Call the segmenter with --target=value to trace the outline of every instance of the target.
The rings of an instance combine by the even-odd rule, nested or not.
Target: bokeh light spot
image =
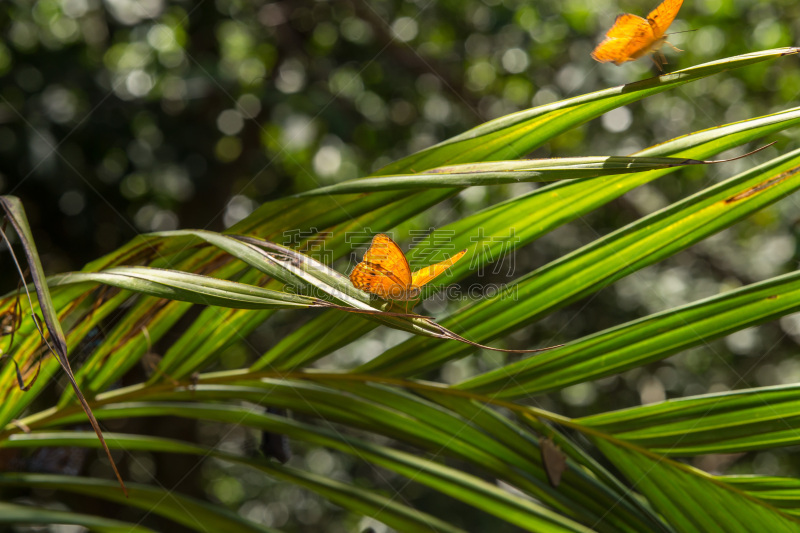
[[[61,195],[59,199],[59,208],[65,215],[72,216],[77,215],[82,212],[86,204],[86,200],[84,195],[81,191],[75,190],[70,190]]]
[[[626,130],[632,125],[632,115],[629,109],[624,106],[610,111],[601,117],[601,122],[604,129],[610,132],[615,133],[621,132]]]
[[[401,41],[406,42],[413,40],[418,35],[418,26],[417,21],[409,17],[400,17],[392,23],[391,28],[392,28],[392,32],[395,38]]]
[[[231,135],[229,136],[237,135],[243,129],[244,121],[242,114],[236,110],[229,109],[223,111],[218,115],[216,123],[219,130],[226,135]]]
[[[227,203],[223,217],[223,221],[226,228],[231,226],[250,215],[258,206],[258,203],[244,195],[235,195]]]
[[[225,163],[231,162],[235,160],[240,156],[242,148],[240,139],[234,137],[223,137],[215,144],[215,155],[218,160]]]
[[[504,68],[511,73],[520,73],[526,70],[529,65],[529,59],[527,53],[519,48],[512,48],[504,51],[501,62]]]
[[[328,146],[323,146],[318,150],[313,159],[313,166],[316,173],[321,176],[326,177],[333,176],[339,171],[342,162],[342,158],[340,150],[334,146],[326,145]]]

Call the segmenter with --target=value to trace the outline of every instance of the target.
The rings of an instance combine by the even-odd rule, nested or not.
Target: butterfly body
[[[397,244],[384,234],[379,234],[374,237],[369,249],[365,254],[362,261],[354,268],[349,277],[355,287],[380,297],[386,300],[401,301],[410,301],[418,299],[421,293],[421,287],[439,275],[461,258],[466,253],[466,249],[446,260],[424,268],[412,273],[404,254]]]
[[[661,70],[661,57],[658,51],[666,41],[666,31],[674,19],[684,0],[665,0],[648,15],[647,19],[631,14],[623,14],[618,16],[613,26],[607,33],[605,38],[594,50],[591,55],[597,62],[612,62],[618,65],[638,59],[650,53],[655,53],[654,60]]]

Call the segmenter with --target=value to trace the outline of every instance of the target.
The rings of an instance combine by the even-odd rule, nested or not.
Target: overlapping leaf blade
[[[620,446],[601,438],[595,438],[594,443],[626,476],[631,484],[645,495],[649,500],[665,517],[676,530],[683,532],[703,532],[714,531],[737,532],[792,532],[800,530],[800,521],[763,501],[753,498],[707,474],[687,466],[624,446]]]
[[[528,182],[547,182],[571,179],[584,179],[692,165],[711,164],[715,162],[681,158],[664,158],[611,156],[609,157],[594,157],[537,159],[464,164],[437,168],[420,173],[349,180],[338,184],[311,190],[300,196],[311,196],[392,190],[461,187]]]
[[[718,480],[731,486],[780,509],[784,512],[796,516],[800,515],[800,480],[795,478],[750,476],[719,476]]]
[[[415,510],[392,499],[368,490],[293,468],[281,465],[262,458],[250,458],[182,441],[142,435],[115,434],[108,434],[111,448],[133,451],[190,454],[203,458],[211,457],[232,463],[248,466],[276,479],[291,482],[322,495],[333,502],[379,520],[398,530],[411,530],[429,528],[443,532],[458,533],[462,531],[428,514]],[[83,432],[38,432],[20,435],[0,444],[0,448],[19,448],[51,446],[66,446],[97,447],[97,442],[93,435]]]
[[[379,466],[389,469],[529,531],[590,531],[577,523],[523,497],[512,494],[469,474],[416,455],[377,445],[330,430],[279,417],[272,416],[236,406],[210,403],[148,402],[130,402],[110,405],[96,410],[101,419],[121,418],[159,415],[169,411],[172,416],[246,425],[257,429],[279,433],[314,444],[328,447],[349,454],[354,454]],[[325,416],[331,416],[339,409],[342,417],[357,426],[357,420],[364,420],[360,413],[330,407]],[[314,401],[307,389],[295,405],[299,408],[303,402]],[[236,391],[239,398],[254,399],[243,391]],[[254,394],[266,398],[264,389],[255,389]],[[41,420],[42,428],[57,421]],[[57,423],[68,422],[72,416],[64,416]],[[41,425],[29,419],[33,428]],[[202,389],[197,389],[194,394],[202,394]],[[322,403],[314,403],[318,408]]]
[[[244,423],[260,429],[282,430],[296,438],[351,454],[353,445],[374,463],[411,477],[528,530],[582,530],[581,526],[542,507],[430,461],[313,428],[248,412],[239,407],[213,404],[245,399],[263,401],[266,382],[254,382],[242,371],[240,385],[201,386],[195,391],[158,380],[182,378],[206,365],[220,349],[253,330],[273,311],[224,311],[212,306],[201,313],[181,339],[172,345],[152,383],[97,396],[101,402],[147,398],[150,402],[110,405],[102,410],[105,417],[154,415],[166,409],[188,418]],[[390,388],[362,386],[341,389],[371,401],[311,390],[312,403],[342,424],[369,429],[412,444],[439,445],[455,456],[486,466],[501,479],[513,480],[566,515],[572,510],[557,498],[567,495],[576,503],[574,513],[584,520],[591,503],[568,491],[591,480],[567,473],[563,494],[536,487],[533,479],[541,474],[537,462],[524,454],[529,439],[521,428],[458,400],[437,402],[461,416],[457,417]],[[715,62],[649,80],[504,117],[385,168],[379,175],[417,173],[441,165],[519,157],[553,136],[613,108],[702,77],[798,51],[792,48],[767,51]],[[334,202],[321,198],[292,198],[268,204],[230,231],[280,241],[285,230],[305,232],[297,247],[331,230],[323,239],[332,246],[330,259],[345,256],[351,249],[343,232],[375,225],[382,231],[451,196],[456,190],[386,192],[338,196]],[[597,444],[629,478],[655,471],[690,495],[704,495],[697,502],[721,502],[733,515],[713,522],[702,516],[702,505],[691,500],[676,502],[651,478],[641,485],[642,491],[676,529],[688,531],[750,519],[778,530],[794,523],[762,501],[748,500],[736,507],[742,493],[671,464],[650,464],[651,457],[607,440]],[[530,221],[526,242],[638,185],[665,174],[670,170],[586,180],[561,184],[543,190],[575,193],[561,198],[575,208],[537,219],[536,201],[553,200],[540,192],[495,207],[451,225],[460,239],[470,239],[474,228],[494,223],[492,237],[514,227],[514,218]],[[80,372],[80,379],[94,392],[102,391],[121,375],[190,308],[188,304],[141,296]],[[270,272],[248,270],[217,249],[197,247],[196,235],[144,237],[87,267],[86,272],[132,264],[204,274],[249,285],[276,288]],[[330,312],[311,324],[337,328],[335,339],[317,346],[303,338],[304,327],[273,353],[268,352],[256,367],[303,365],[334,347],[347,343],[375,326],[360,318],[348,317],[338,326]],[[707,132],[708,138],[679,139],[667,150],[659,145],[639,154],[648,157],[678,154],[684,157],[701,157],[796,123],[796,109],[777,119],[767,117],[736,132]],[[405,375],[434,367],[464,351],[415,339],[376,362],[371,370]],[[85,304],[97,295],[88,283],[55,288],[53,300],[66,308],[76,342],[87,336],[98,318]],[[727,197],[738,205],[748,204],[739,217],[787,193],[776,180],[773,187],[757,185]],[[639,514],[625,505],[609,509],[608,523],[622,528],[645,524],[656,529],[663,526],[644,506]],[[34,427],[58,426],[80,419],[68,395],[56,409],[25,418]],[[674,235],[670,246],[646,250],[644,243],[633,269],[657,260],[708,233]],[[625,431],[630,440],[669,439],[683,421],[664,416],[660,433],[647,434],[633,422]],[[1,410],[4,436],[20,430],[7,423],[31,401],[10,390]],[[764,320],[793,310],[788,288],[778,298],[783,306],[759,307],[755,318]],[[98,308],[108,314],[130,295],[126,290],[107,296]],[[269,400],[301,411],[306,399],[278,393]],[[748,322],[730,320],[705,335],[723,334]],[[533,375],[514,394],[543,389]],[[630,271],[628,267],[610,271],[600,282],[607,284]],[[530,476],[499,475],[505,462]],[[354,510],[367,503],[363,493],[344,503]],[[591,379],[603,373],[587,367],[578,380]],[[765,439],[774,439],[774,422],[761,428]],[[319,482],[315,486],[335,498],[336,487]],[[468,270],[465,262],[454,269],[454,280],[463,277]],[[755,408],[740,403],[719,416]],[[587,431],[595,430],[605,422],[585,419]],[[493,392],[495,375],[477,385]],[[604,473],[610,496],[619,487]],[[476,319],[474,307],[454,317]],[[691,341],[683,337],[670,346],[674,351]],[[587,293],[578,291],[557,301],[556,305]],[[496,252],[512,250],[503,242],[493,245]],[[644,362],[632,354],[623,365]],[[527,309],[536,316],[553,308]],[[408,348],[414,356],[406,363],[395,364],[406,358]],[[24,343],[33,333],[28,329],[21,345],[31,353]],[[743,429],[731,428],[730,441]],[[702,427],[693,443],[702,444]],[[295,476],[293,483],[315,482]],[[611,247],[613,243],[601,241],[597,247]],[[292,353],[301,345],[308,353]],[[485,317],[498,310],[487,307]],[[581,456],[575,464],[588,465]],[[552,367],[554,374],[568,370]],[[638,323],[631,329],[647,330]]]
[[[491,121],[432,147],[402,159],[382,169],[380,175],[396,174],[411,171],[418,172],[443,165],[480,161],[492,161],[516,158],[534,149],[558,134],[615,108],[701,78],[713,75],[730,69],[743,67],[789,54],[796,54],[799,49],[790,47],[757,52],[710,62],[649,79],[564,100],[513,114]]]
[[[220,506],[211,506],[199,500],[181,495],[173,491],[138,483],[129,483],[129,498],[125,497],[114,484],[104,480],[63,475],[18,473],[0,473],[0,486],[28,487],[67,491],[130,505],[161,515],[187,527],[200,531],[212,529],[216,531],[238,531],[258,533],[276,533],[273,529],[264,527],[242,518],[235,513]]]
[[[537,357],[507,366],[502,374],[496,371],[473,378],[459,385],[463,389],[484,393],[495,393],[501,397],[513,397],[555,390],[568,385],[617,373],[629,368],[661,359],[680,351],[745,328],[792,313],[800,308],[800,274],[792,273],[685,306],[646,317],[575,341]]]
[[[733,453],[800,444],[800,388],[794,385],[750,389],[676,399],[644,406],[590,416],[578,422],[659,453],[679,456],[710,453]]]
[[[589,181],[553,185],[491,207],[443,227],[416,246],[422,250],[443,249],[438,242],[443,234],[447,240],[445,251],[467,249],[467,258],[454,265],[448,272],[425,287],[422,294],[427,297],[440,289],[442,285],[460,280],[473,271],[493,262],[502,265],[502,258],[546,233],[604,204],[638,186],[668,174],[670,169],[626,176],[609,176]],[[341,317],[324,314],[283,339],[254,365],[253,369],[273,368],[278,369],[295,368],[346,344],[347,339],[370,331],[375,325],[353,317]],[[697,157],[703,158],[800,123],[800,107],[783,112],[722,126],[680,137],[645,150],[641,154]],[[433,349],[435,343],[413,338],[405,344],[406,349],[391,352],[383,357],[406,360],[411,353]],[[459,312],[451,319],[460,324]],[[321,330],[325,336],[317,335]]]
[[[136,524],[68,511],[60,511],[31,506],[0,502],[0,524],[18,527],[25,525],[45,525],[62,526],[67,524],[81,526],[90,530],[102,533],[146,533],[155,531],[149,528]]]
[[[800,149],[781,156],[622,228],[515,281],[510,292],[487,298],[442,322],[447,327],[458,327],[461,334],[479,342],[497,337],[597,290],[643,267],[654,263],[736,222],[748,214],[782,198],[800,187]],[[440,345],[414,337],[359,368],[357,372],[377,372],[388,375],[407,375],[423,371],[467,352],[461,347]],[[505,384],[517,377],[507,373],[507,369],[501,369],[496,373],[470,380],[464,387],[477,387],[486,392],[485,383],[511,394]],[[565,347],[541,355],[520,365],[537,365],[550,360],[563,360],[561,354],[570,347]]]

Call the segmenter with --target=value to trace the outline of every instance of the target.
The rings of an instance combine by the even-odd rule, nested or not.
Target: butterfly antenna
[[[668,41],[665,41],[665,44],[668,44],[674,51],[679,52],[683,52],[684,50],[678,48]],[[684,30],[676,32],[671,33],[668,35],[676,35],[676,34],[692,32],[697,31],[697,29],[692,29],[688,30]]]

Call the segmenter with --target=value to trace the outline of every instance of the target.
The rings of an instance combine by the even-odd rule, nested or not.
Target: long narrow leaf
[[[109,433],[107,439],[112,448],[130,451],[136,450],[151,452],[190,454],[202,457],[210,457],[250,467],[274,478],[291,482],[308,489],[345,508],[374,518],[396,529],[403,531],[430,529],[435,531],[458,533],[463,531],[426,513],[418,511],[368,489],[361,488],[263,459],[245,457],[228,453],[215,449],[176,440],[142,435],[132,435]],[[66,431],[62,432],[39,432],[17,435],[13,438],[0,444],[0,448],[37,448],[45,446],[66,446],[97,447],[96,439],[92,439],[90,434],[83,432]]]
[[[128,417],[151,416],[167,413],[175,416],[246,425],[257,429],[277,432],[288,436],[335,449],[348,454],[353,454],[423,484],[529,531],[591,531],[579,524],[524,498],[505,491],[476,477],[412,454],[377,445],[288,419],[277,420],[266,415],[235,406],[170,402],[132,402],[125,404],[109,405],[97,410],[100,419]]]
[[[152,529],[136,524],[119,521],[71,511],[61,511],[31,506],[0,502],[0,524],[5,524],[17,528],[23,525],[34,525],[38,526],[45,525],[62,526],[67,524],[81,526],[91,531],[102,533],[142,533],[155,532]]]
[[[512,298],[506,293],[481,301],[450,319],[443,321],[444,326],[460,327],[460,333],[479,342],[499,336],[551,311],[596,291],[631,273],[679,251],[712,234],[733,224],[756,210],[779,200],[800,187],[800,150],[795,150],[699,193],[616,231],[566,256],[522,277],[513,284]],[[391,375],[407,375],[425,370],[463,353],[464,349],[446,346],[420,351],[421,340],[412,339],[361,367],[357,372],[378,372]],[[463,385],[468,388],[478,386],[485,390],[484,385],[496,381],[495,389],[504,389],[512,377],[503,369],[498,373],[482,376]],[[520,365],[535,365],[554,357],[551,351]]]
[[[24,210],[18,198],[10,196],[0,196],[0,204],[17,233],[23,245],[38,299],[39,304],[49,335],[43,339],[54,354],[67,377],[73,390],[101,443],[102,443],[115,475],[124,493],[127,494],[127,490],[111,454],[103,439],[102,432],[87,402],[76,381],[68,359],[68,350],[65,337],[55,308],[51,299],[44,272]],[[38,322],[38,316],[32,311],[32,318]]]
[[[696,469],[621,446],[599,437],[593,441],[603,453],[623,472],[634,487],[644,493],[652,503],[679,532],[701,532],[718,531],[727,533],[768,531],[773,532],[796,532],[800,527],[800,520],[782,512],[763,501],[754,498]]]
[[[293,294],[266,289],[256,286],[189,273],[144,267],[117,267],[95,273],[77,272],[50,277],[50,285],[63,285],[75,283],[95,282],[157,297],[200,304],[249,309],[282,308],[307,308],[318,303],[315,299]]]
[[[626,176],[612,176],[586,182],[573,182],[553,185],[491,207],[446,226],[420,242],[417,247],[424,250],[441,249],[442,234],[447,236],[447,250],[468,249],[469,261],[462,261],[453,266],[446,275],[434,280],[423,288],[423,297],[427,297],[439,290],[445,284],[460,280],[476,269],[492,263],[502,266],[503,257],[550,231],[619,196],[635,187],[658,178],[672,171],[667,169]],[[328,312],[283,339],[253,366],[254,371],[269,366],[278,369],[296,368],[346,344],[346,339],[366,333],[377,325],[356,317],[341,317]],[[678,155],[694,157],[707,157],[713,154],[800,123],[800,107],[783,112],[713,128],[677,138],[642,151],[650,155]],[[398,353],[397,357],[402,359],[434,344],[411,339],[406,345],[408,349]]]
[[[752,496],[768,503],[788,514],[796,516],[800,515],[800,480],[795,478],[750,476],[719,476],[718,480],[745,492]]]
[[[421,171],[448,164],[494,160],[513,159],[531,151],[562,132],[615,108],[663,91],[728,70],[739,68],[786,55],[799,53],[799,48],[790,47],[756,52],[710,62],[656,77],[572,98],[526,110],[493,120],[432,147],[407,157],[383,168],[378,175],[388,175]]]
[[[792,313],[800,309],[800,273],[791,273],[661,313],[656,314],[582,338],[550,352],[504,367],[501,372],[493,371],[459,384],[459,388],[481,393],[495,393],[499,396],[508,398],[554,390],[573,384],[621,372],[627,369],[665,358],[680,351],[748,327]]]
[[[277,533],[275,530],[261,526],[240,517],[235,513],[219,506],[210,506],[199,500],[164,489],[137,483],[129,483],[129,497],[125,498],[111,483],[101,480],[70,476],[22,473],[2,473],[0,477],[0,486],[43,488],[53,490],[62,490],[112,501],[137,507],[165,517],[197,531],[237,531],[259,533]]]
[[[714,453],[733,453],[800,444],[800,387],[796,385],[758,388],[670,400],[653,404],[581,418],[577,422],[662,454],[679,455]]]
[[[387,190],[455,187],[462,187],[527,182],[546,182],[573,179],[583,179],[693,165],[714,164],[728,161],[706,161],[682,158],[612,157],[590,157],[543,159],[464,164],[437,168],[417,174],[396,175],[350,180],[301,193],[301,197]]]

